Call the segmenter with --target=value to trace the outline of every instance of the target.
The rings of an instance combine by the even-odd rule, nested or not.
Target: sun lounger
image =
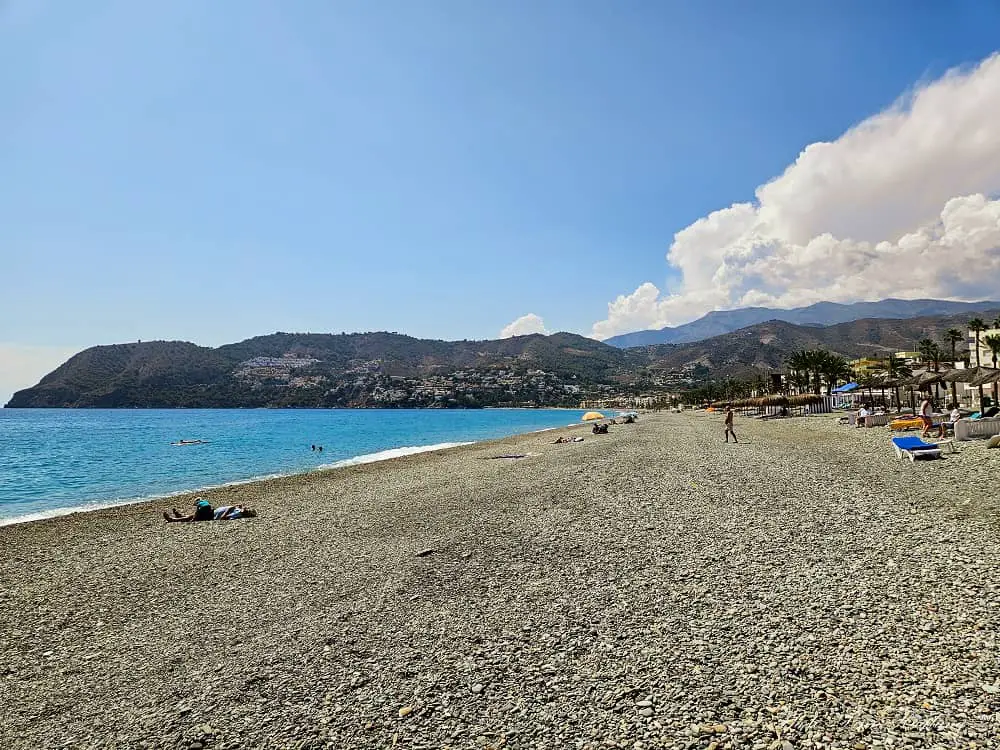
[[[903,417],[901,418],[896,418],[889,423],[890,428],[894,431],[902,431],[922,428],[922,420],[918,417]]]
[[[864,426],[868,428],[879,426],[887,426],[890,422],[890,415],[882,413],[884,414],[879,414],[869,415],[865,417]]]
[[[941,449],[936,443],[927,443],[918,437],[913,436],[909,437],[895,437],[891,439],[895,451],[898,458],[905,456],[913,462],[918,458],[940,458],[942,453]]]
[[[955,436],[957,440],[965,441],[975,438],[987,438],[1000,433],[1000,417],[985,417],[977,419],[961,419],[955,423]]]

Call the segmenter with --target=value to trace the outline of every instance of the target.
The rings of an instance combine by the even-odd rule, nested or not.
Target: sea
[[[367,462],[578,423],[584,411],[564,409],[394,410],[313,409],[150,410],[0,409],[0,525],[139,501],[259,479]],[[174,446],[183,440],[201,443]]]

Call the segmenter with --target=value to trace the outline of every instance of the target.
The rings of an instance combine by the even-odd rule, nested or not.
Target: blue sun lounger
[[[907,437],[893,437],[891,440],[898,458],[905,456],[914,461],[918,458],[940,458],[942,452],[940,447],[937,444],[924,442],[921,438],[914,436]]]

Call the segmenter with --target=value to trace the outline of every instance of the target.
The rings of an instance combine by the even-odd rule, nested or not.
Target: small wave
[[[394,458],[428,452],[463,446],[472,444],[472,442],[447,442],[423,446],[412,446],[396,448],[358,456],[319,466],[318,469],[331,469],[377,462]]]
[[[49,509],[10,517],[0,517],[0,527],[17,524],[43,520],[81,512],[88,512],[103,509],[135,504],[148,501],[155,498],[138,498],[129,500],[117,501],[97,502],[89,504]]]
[[[220,483],[124,499],[100,500],[82,504],[47,509],[8,517],[0,517],[0,527],[52,518],[76,513],[87,512],[150,502],[214,490],[236,485],[240,485],[280,478],[293,475],[292,473],[262,475]]]

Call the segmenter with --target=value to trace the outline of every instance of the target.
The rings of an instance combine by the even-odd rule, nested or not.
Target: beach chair
[[[957,440],[964,441],[976,438],[987,438],[1000,433],[1000,417],[982,417],[978,418],[961,419],[955,423],[955,437]]]
[[[894,431],[903,431],[915,429],[921,429],[923,424],[921,419],[918,417],[907,416],[909,417],[900,417],[892,420],[889,424],[890,429]]]
[[[891,441],[898,458],[907,457],[913,462],[918,458],[940,458],[942,454],[942,450],[937,444],[924,442],[921,438],[913,436],[908,437],[893,437]]]
[[[879,426],[886,426],[890,424],[890,415],[882,413],[884,414],[876,414],[865,417],[864,426],[867,428]]]

